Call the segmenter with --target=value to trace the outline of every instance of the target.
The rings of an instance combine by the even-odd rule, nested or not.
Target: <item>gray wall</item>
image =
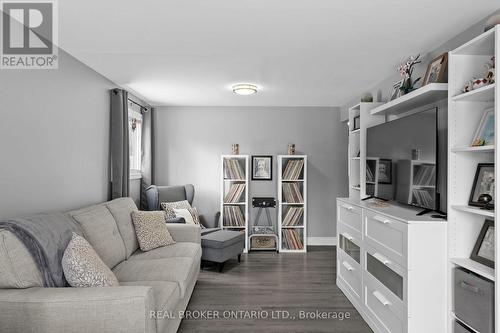
[[[0,218],[53,210],[65,210],[89,204],[105,201],[108,193],[109,89],[115,87],[112,83],[60,49],[58,70],[2,70],[0,74],[0,150],[2,154],[0,166]]]
[[[335,199],[339,196],[346,196],[348,191],[347,172],[347,127],[339,121],[339,108],[233,107],[158,107],[157,120],[156,161],[157,183],[171,185],[193,183],[196,188],[195,204],[202,214],[212,218],[219,209],[220,167],[220,154],[231,154],[231,143],[240,143],[240,154],[259,155],[274,155],[273,164],[273,182],[259,181],[251,181],[251,196],[277,196],[277,154],[286,154],[287,143],[295,143],[299,154],[307,154],[309,161],[308,167],[309,223],[308,237],[334,237],[336,232],[335,227]]]

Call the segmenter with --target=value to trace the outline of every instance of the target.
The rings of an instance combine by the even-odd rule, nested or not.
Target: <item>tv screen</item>
[[[410,115],[372,127],[367,128],[366,145],[366,194],[380,198],[390,200],[431,210],[438,209],[436,200],[437,186],[437,108]]]

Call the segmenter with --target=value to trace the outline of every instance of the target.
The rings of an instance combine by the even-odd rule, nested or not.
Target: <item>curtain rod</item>
[[[140,107],[141,108],[141,112],[144,108],[144,112],[148,112],[148,107],[142,105],[129,98],[128,97],[128,101],[129,101],[134,104]]]

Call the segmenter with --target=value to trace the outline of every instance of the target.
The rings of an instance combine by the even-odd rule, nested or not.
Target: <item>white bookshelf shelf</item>
[[[451,258],[450,261],[454,264],[461,267],[465,268],[469,270],[490,280],[495,281],[495,271],[494,269],[472,260],[473,259],[465,258]]]
[[[246,253],[248,249],[248,240],[249,232],[248,228],[249,222],[249,176],[250,172],[249,163],[249,155],[222,155],[221,158],[220,192],[220,212],[219,227],[225,229],[231,229],[240,230],[245,233],[245,247],[244,252]],[[244,219],[244,226],[234,225],[229,225],[224,213],[225,209],[230,207],[238,207],[242,212]],[[245,185],[245,189],[237,202],[225,202],[224,199],[230,188],[234,185],[242,184],[243,182]],[[226,166],[224,162],[226,160],[230,160],[237,161],[240,166],[245,178],[244,179],[232,178],[227,177],[241,177],[242,174],[230,175],[225,171]]]
[[[282,253],[302,253],[307,251],[307,155],[278,155],[278,230],[279,252]],[[295,160],[303,160],[303,164],[299,179],[283,179],[283,174],[288,163]],[[283,184],[293,184],[289,186],[297,186],[301,194],[303,199],[302,203],[285,202],[285,198],[283,188]],[[283,221],[289,209],[303,208],[303,213],[301,219],[297,225],[283,225]],[[298,248],[296,249],[287,247],[285,240],[285,235],[288,233],[292,233],[299,239],[302,244],[302,248]]]
[[[493,145],[488,145],[484,146],[471,146],[455,147],[451,149],[452,152],[457,153],[465,152],[474,153],[482,153],[489,152],[493,153],[495,150],[495,146]]]
[[[492,218],[494,218],[495,214],[494,210],[487,210],[481,209],[478,207],[469,206],[465,205],[452,205],[451,207],[456,210],[468,213],[482,216]]]
[[[452,97],[452,101],[480,102],[490,102],[494,100],[495,83],[467,92],[459,94]]]
[[[371,110],[371,115],[394,115],[404,113],[415,108],[428,104],[434,103],[447,98],[448,94],[448,83],[432,83],[415,90],[394,100],[390,101]]]

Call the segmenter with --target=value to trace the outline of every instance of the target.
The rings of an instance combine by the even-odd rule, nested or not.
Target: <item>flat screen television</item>
[[[371,127],[367,128],[366,137],[366,194],[372,196],[430,210],[439,210],[439,197],[437,189],[438,179],[438,155],[437,108],[426,111],[417,113]]]

